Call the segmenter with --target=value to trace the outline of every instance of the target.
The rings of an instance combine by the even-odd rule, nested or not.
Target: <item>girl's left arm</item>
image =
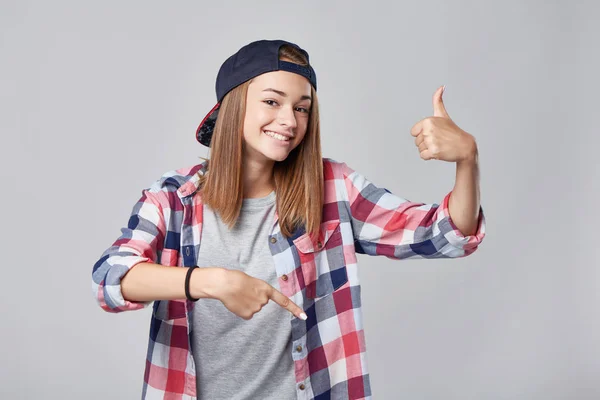
[[[421,258],[454,258],[467,256],[475,252],[485,236],[485,217],[480,205],[478,210],[475,231],[468,235],[463,234],[454,221],[454,216],[450,216],[450,198],[454,195],[454,191],[447,193],[439,204],[415,202],[396,195],[385,188],[377,186],[366,177],[353,169],[343,162],[332,162],[327,166],[331,171],[326,183],[334,188],[331,192],[336,193],[347,209],[353,236],[356,253],[385,256],[392,259]],[[461,195],[469,191],[461,189],[462,180],[458,183],[458,197],[454,197],[454,207],[460,210],[466,210]],[[461,212],[454,211],[460,221]],[[468,215],[469,211],[463,214]]]
[[[419,258],[450,258],[463,257],[473,253],[485,237],[485,219],[480,203],[478,152],[476,140],[473,136],[456,125],[447,113],[442,99],[443,87],[439,87],[433,97],[433,116],[422,119],[410,129],[422,160],[436,160],[456,163],[456,178],[453,190],[444,197],[441,204],[413,202],[395,195],[386,189],[378,187],[344,163],[336,164],[338,180],[344,182],[342,193],[349,212],[356,252],[372,255],[383,255],[393,259]]]
[[[415,139],[415,144],[418,148],[421,158],[425,160],[438,160],[456,163],[456,176],[455,185],[449,200],[449,213],[453,222],[463,235],[471,235],[476,232],[479,218],[480,200],[478,150],[475,137],[462,129],[450,118],[443,101],[444,87],[438,88],[433,96],[433,116],[425,118],[415,124],[411,129],[411,134]]]
[[[475,234],[478,225],[480,209],[480,195],[479,176],[478,153],[475,147],[472,157],[456,163],[456,173],[455,184],[449,199],[449,213],[454,223],[461,233],[466,236]]]

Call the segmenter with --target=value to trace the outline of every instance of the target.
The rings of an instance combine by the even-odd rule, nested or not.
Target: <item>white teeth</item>
[[[283,141],[288,141],[291,140],[287,137],[277,133],[270,131],[262,131],[269,136],[277,139]]]

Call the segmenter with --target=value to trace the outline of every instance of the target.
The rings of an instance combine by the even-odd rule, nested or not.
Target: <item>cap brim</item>
[[[220,103],[218,102],[209,113],[205,117],[199,125],[196,132],[196,140],[203,145],[207,147],[210,147],[211,140],[218,115],[218,112],[220,107]]]

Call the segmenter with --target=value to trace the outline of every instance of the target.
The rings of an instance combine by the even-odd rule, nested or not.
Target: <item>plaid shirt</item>
[[[477,232],[471,236],[463,236],[450,219],[448,205],[450,193],[445,196],[440,205],[410,202],[378,187],[343,163],[324,158],[324,196],[323,219],[318,240],[312,242],[302,227],[289,239],[281,235],[276,212],[268,242],[275,264],[281,292],[305,310],[308,318],[305,322],[290,314],[297,399],[372,399],[367,363],[356,253],[385,256],[394,259],[421,258],[453,258],[466,256],[474,252],[485,235],[485,221],[481,207]],[[149,188],[143,190],[120,237],[101,256],[93,268],[93,293],[99,304],[106,312],[120,312],[141,309],[153,302],[125,301],[120,288],[120,279],[139,262],[151,262],[169,266],[188,267],[196,264],[203,223],[203,203],[198,187],[200,174],[205,173],[206,163],[167,172]],[[196,399],[196,372],[190,344],[192,301],[183,300],[154,300],[142,395],[142,399]]]

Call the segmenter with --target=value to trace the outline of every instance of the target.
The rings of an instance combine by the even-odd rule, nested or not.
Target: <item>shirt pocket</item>
[[[312,241],[307,233],[293,240],[299,256],[304,280],[306,297],[313,299],[329,295],[342,286],[348,281],[347,273],[343,251],[343,246],[342,237],[340,229],[340,220],[330,220],[322,223],[320,227],[319,236],[316,241]]]

